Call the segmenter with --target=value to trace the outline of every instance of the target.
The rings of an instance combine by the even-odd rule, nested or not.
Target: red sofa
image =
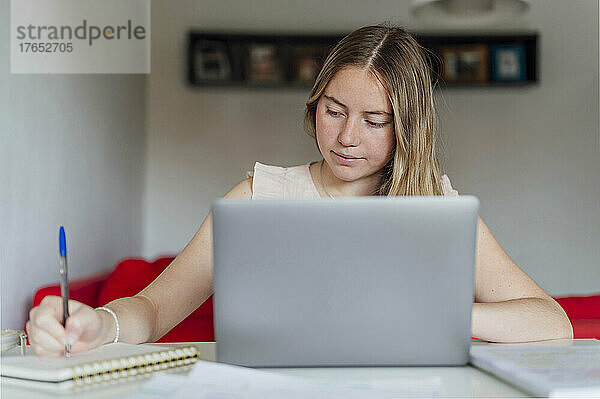
[[[595,338],[600,340],[600,295],[593,295],[591,296],[580,296],[558,297],[554,299],[563,307],[569,318],[573,327],[574,338]]]
[[[162,257],[151,263],[143,259],[131,258],[122,260],[113,271],[70,282],[70,297],[94,307],[101,306],[117,298],[134,295],[142,289],[159,275],[174,258],[170,257]],[[575,338],[593,338],[600,339],[600,295],[593,296],[576,296],[555,298],[565,310],[572,323]],[[157,342],[187,342],[194,341],[201,342],[214,341],[213,314],[213,304],[212,297]],[[58,285],[50,285],[38,289],[34,296],[33,305],[37,306],[46,295],[60,295],[60,289]]]

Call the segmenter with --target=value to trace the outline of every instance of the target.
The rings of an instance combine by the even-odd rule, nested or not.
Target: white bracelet
[[[107,312],[112,315],[114,319],[116,327],[115,337],[113,341],[113,343],[117,343],[119,338],[120,330],[120,328],[117,316],[114,311],[106,307],[99,307],[94,310],[102,310]]]

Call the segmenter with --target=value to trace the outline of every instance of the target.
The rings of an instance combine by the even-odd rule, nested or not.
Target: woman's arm
[[[513,262],[500,246],[484,222],[479,218],[478,223],[475,283],[475,302],[472,314],[472,337],[494,342],[521,342],[574,337],[570,321],[561,306],[542,289]]]
[[[119,341],[130,343],[138,343],[156,341],[201,305],[213,293],[212,234],[211,215],[209,214],[191,241],[169,266],[147,287],[135,296],[115,300],[105,305],[116,314],[120,327]],[[54,296],[48,296],[37,306],[31,310],[27,328],[30,342],[35,353],[41,356],[57,356],[63,354],[66,342],[72,343],[72,353],[87,351],[102,344],[111,342],[115,339],[116,328],[113,316],[108,312],[94,309],[77,301],[69,301],[70,315],[64,328],[61,323],[62,317],[62,298]],[[252,178],[241,182],[226,194],[224,198],[250,199],[252,194]]]
[[[133,297],[117,299],[106,305],[117,314],[121,328],[121,341],[131,343],[153,342],[159,339],[206,301],[213,293],[212,230],[212,217],[210,212],[195,235],[189,243],[165,270],[149,285]],[[252,178],[248,178],[237,185],[226,194],[223,198],[234,199],[250,199],[252,194]],[[111,315],[106,312],[100,312],[109,323],[104,323],[103,343],[110,342],[114,339],[115,326]]]

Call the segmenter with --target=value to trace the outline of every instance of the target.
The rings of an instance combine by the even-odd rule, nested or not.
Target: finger
[[[95,339],[99,332],[101,325],[100,317],[97,314],[95,310],[88,306],[81,306],[68,318],[65,326],[67,341],[72,345],[76,343],[78,339],[81,339],[89,342]]]
[[[63,302],[62,297],[49,295],[49,296],[44,297],[40,303],[39,308],[51,308],[57,320],[62,320],[63,316]]]
[[[49,295],[49,296],[44,297],[40,303],[40,307],[42,305],[51,307],[55,312],[56,318],[60,320],[63,318],[64,308],[63,301],[62,297]],[[82,307],[86,307],[89,306],[77,301],[69,298],[68,303],[68,309],[69,315]]]
[[[53,352],[49,351],[42,347],[38,345],[32,345],[33,352],[38,356],[43,357],[55,357],[62,356],[64,353],[64,349],[58,352]]]
[[[32,330],[30,334],[30,341],[35,342],[35,345],[41,348],[50,352],[54,352],[61,353],[64,349],[64,344],[58,341],[44,330],[32,326]]]
[[[57,304],[62,303],[62,297],[54,295],[47,295],[41,300],[40,305],[49,305],[53,306]]]
[[[42,306],[40,305],[39,309],[31,320],[33,327],[43,330],[53,337],[59,342],[65,343],[66,339],[65,330],[61,323],[56,317],[56,314],[53,309],[49,306]]]
[[[48,356],[57,356],[63,353],[64,347],[62,350],[54,352],[50,351],[42,345],[37,341],[36,340],[36,335],[34,334],[29,337],[29,339],[31,348],[36,355],[38,354]],[[35,330],[34,326],[32,329]]]
[[[82,308],[87,308],[92,309],[91,307],[81,302],[75,300],[69,299],[68,303],[68,307],[69,313],[70,315],[75,312],[76,312]]]
[[[33,321],[29,321],[26,323],[26,327],[28,334],[28,338],[31,340],[36,340],[37,337],[37,342],[43,342],[48,339],[55,342],[60,346],[61,342],[38,326]]]

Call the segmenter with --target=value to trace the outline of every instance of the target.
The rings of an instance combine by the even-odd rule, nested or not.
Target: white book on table
[[[470,350],[470,363],[476,367],[488,372],[536,396],[549,397],[600,397],[600,341],[591,339],[589,340],[561,340],[521,344],[489,344],[474,342]]]

